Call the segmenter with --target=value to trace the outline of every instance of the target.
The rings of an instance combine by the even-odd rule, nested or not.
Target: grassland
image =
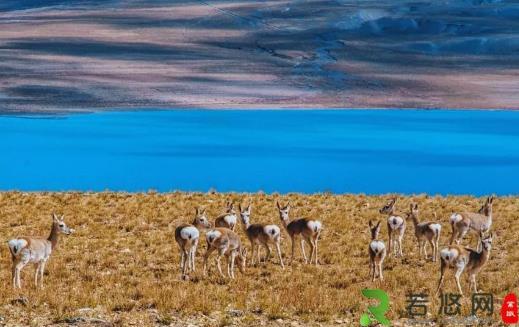
[[[0,238],[5,241],[17,235],[47,235],[53,211],[65,215],[66,223],[77,230],[74,235],[62,238],[47,267],[44,290],[36,290],[33,285],[33,266],[24,270],[21,291],[11,289],[10,256],[6,245],[0,248],[0,318],[0,325],[86,324],[143,325],[206,325],[210,326],[237,325],[355,325],[368,304],[360,294],[361,288],[378,287],[387,291],[391,298],[390,318],[405,325],[406,293],[423,292],[430,294],[429,311],[435,319],[439,301],[433,294],[439,272],[439,265],[419,258],[412,227],[408,227],[404,242],[404,258],[385,260],[385,281],[372,283],[368,279],[367,245],[369,241],[368,220],[385,219],[378,211],[388,196],[338,195],[325,194],[311,195],[219,194],[185,193],[158,194],[153,192],[138,194],[116,193],[27,193],[9,192],[0,194]],[[318,218],[325,224],[320,249],[320,266],[303,265],[300,260],[283,271],[275,260],[265,265],[247,268],[247,275],[238,274],[235,280],[222,279],[214,272],[204,279],[199,269],[189,281],[181,281],[178,265],[179,253],[172,234],[176,225],[191,221],[195,206],[205,206],[211,219],[222,212],[223,205],[228,198],[238,202],[251,200],[253,204],[252,222],[280,223],[275,204],[276,200],[291,201],[293,216]],[[493,319],[500,322],[499,309],[503,296],[511,291],[518,291],[519,251],[515,251],[519,233],[519,197],[501,197],[495,200],[493,229],[497,235],[489,263],[478,277],[479,289],[494,294],[496,307]],[[444,225],[440,244],[446,244],[450,233],[447,219],[453,211],[478,209],[482,200],[474,197],[432,197],[421,195],[399,198],[399,208],[404,211],[412,200],[421,206],[421,220],[431,219],[435,212]],[[282,246],[285,257],[289,252],[289,239],[284,231]],[[453,278],[449,274],[445,290],[455,292]],[[469,297],[464,301],[463,314],[468,314],[470,306]],[[471,234],[463,243],[475,246],[475,237]],[[196,262],[200,268],[200,257],[205,245],[200,245]],[[387,240],[385,225],[381,235]],[[468,284],[464,279],[462,285],[467,290]]]

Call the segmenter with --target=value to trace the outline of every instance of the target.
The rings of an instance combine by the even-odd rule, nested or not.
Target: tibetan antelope
[[[52,216],[52,224],[50,234],[47,238],[41,237],[23,237],[12,239],[8,242],[9,249],[12,257],[12,270],[13,286],[15,287],[21,288],[20,274],[25,265],[29,263],[33,263],[37,265],[35,276],[35,286],[38,286],[38,278],[40,283],[40,287],[43,287],[43,278],[45,266],[52,252],[57,246],[59,235],[61,233],[69,235],[75,231],[68,227],[64,221],[64,216],[58,217],[55,213]]]
[[[230,278],[235,278],[234,271],[234,266],[236,262],[240,271],[245,274],[246,259],[247,251],[243,247],[239,236],[232,231],[226,228],[216,228],[211,230],[206,233],[207,250],[204,256],[204,276],[207,275],[207,265],[208,259],[211,253],[216,250],[217,252],[217,266],[219,274],[223,277],[225,277],[221,268],[221,259],[223,255],[227,258],[227,273]]]
[[[450,217],[450,221],[452,229],[452,233],[450,243],[451,245],[455,240],[458,245],[461,240],[471,228],[477,232],[481,231],[488,232],[492,223],[492,208],[494,196],[489,196],[486,200],[484,204],[477,213],[469,212],[455,213]],[[480,251],[481,239],[478,239],[477,249]]]
[[[410,211],[407,216],[407,219],[411,219],[413,223],[415,230],[415,235],[418,242],[419,248],[419,254],[422,255],[422,251],[427,260],[427,252],[426,248],[427,242],[431,245],[433,253],[432,254],[432,260],[434,263],[437,259],[438,247],[442,225],[440,223],[430,222],[420,222],[418,218],[418,204],[410,204]]]
[[[406,221],[401,215],[396,212],[396,205],[397,198],[393,198],[383,207],[378,211],[382,214],[388,214],[387,223],[389,240],[388,247],[388,251],[390,255],[393,248],[393,256],[403,256],[402,246],[402,242],[406,228]]]
[[[227,228],[233,231],[236,225],[237,221],[237,216],[234,208],[234,204],[230,201],[227,201],[226,206],[226,212],[222,215],[218,216],[215,220],[215,227],[219,228],[217,227]]]
[[[251,264],[254,264],[256,255],[257,253],[258,264],[260,261],[260,246],[263,245],[267,252],[266,261],[269,261],[271,253],[270,252],[269,243],[274,244],[282,267],[284,270],[284,265],[281,253],[280,245],[281,237],[281,229],[276,225],[272,224],[268,225],[262,224],[250,224],[251,204],[250,204],[242,210],[241,204],[239,207],[240,219],[244,231],[251,244],[252,251]]]
[[[277,201],[276,203],[280,216],[280,218],[284,227],[288,233],[291,239],[291,243],[292,247],[290,265],[294,259],[294,255],[297,238],[301,235],[301,248],[305,263],[309,263],[305,252],[304,245],[305,241],[310,244],[311,251],[310,260],[309,262],[312,263],[312,258],[315,257],[315,264],[318,265],[318,241],[322,228],[322,223],[317,220],[312,220],[304,218],[300,218],[292,221],[289,220],[290,203],[283,207]]]
[[[197,247],[199,240],[200,230],[205,230],[210,228],[211,226],[205,214],[205,209],[195,208],[195,217],[193,222],[191,225],[187,224],[180,225],[175,230],[175,239],[179,246],[181,255],[180,266],[183,277],[186,273],[186,271],[195,271],[195,258]]]
[[[436,294],[441,290],[444,279],[444,275],[447,268],[456,269],[455,276],[456,283],[460,294],[463,295],[460,283],[460,276],[465,271],[467,272],[470,283],[470,287],[476,294],[478,291],[476,281],[476,276],[489,259],[492,243],[494,237],[492,233],[486,238],[481,230],[479,234],[481,245],[481,251],[476,251],[469,248],[465,248],[458,245],[452,245],[445,248],[440,251],[441,267],[440,278]]]
[[[370,259],[370,274],[373,282],[376,278],[378,269],[378,277],[383,281],[383,270],[382,266],[386,255],[386,249],[385,245],[383,241],[378,239],[378,237],[380,230],[380,220],[375,226],[370,219],[369,224],[371,235],[371,239],[368,250]]]

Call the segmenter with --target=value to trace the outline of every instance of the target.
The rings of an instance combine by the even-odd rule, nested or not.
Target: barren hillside
[[[46,112],[123,108],[324,108],[385,108],[389,107],[418,108],[519,108],[519,79],[519,4],[516,0],[388,1],[313,0],[309,1],[140,1],[136,0],[104,1],[60,1],[9,0],[0,2],[0,110],[4,112]]]

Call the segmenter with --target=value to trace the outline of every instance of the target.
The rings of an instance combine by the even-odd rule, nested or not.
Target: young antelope
[[[237,216],[234,208],[234,204],[230,201],[227,201],[226,206],[226,212],[222,215],[218,216],[215,220],[215,227],[227,228],[233,231],[236,225],[237,221]]]
[[[235,261],[236,262],[240,271],[245,274],[246,259],[247,251],[243,247],[239,236],[232,231],[226,228],[215,228],[206,233],[207,250],[204,256],[204,276],[207,275],[207,265],[208,259],[212,252],[216,250],[217,252],[217,266],[219,274],[223,277],[225,277],[221,268],[221,259],[223,255],[227,258],[227,275],[231,278],[235,279],[234,270]]]
[[[404,218],[400,215],[396,213],[396,206],[395,206],[397,199],[393,198],[382,208],[378,211],[382,214],[388,214],[387,223],[389,240],[388,247],[388,251],[391,255],[393,248],[393,255],[403,257],[402,242],[406,228],[406,222]]]
[[[382,266],[386,255],[386,249],[385,245],[383,241],[378,239],[378,237],[380,230],[380,221],[375,225],[373,225],[370,219],[369,224],[371,235],[371,241],[369,244],[368,251],[370,259],[370,274],[373,282],[377,276],[383,281],[383,270]]]
[[[200,230],[205,230],[210,228],[211,226],[205,214],[205,209],[195,208],[195,217],[193,222],[191,225],[185,224],[178,226],[175,230],[175,239],[180,249],[180,253],[181,257],[180,262],[180,267],[183,277],[189,271],[195,271],[195,259],[197,247],[199,240]]]
[[[280,261],[280,265],[284,268],[284,265],[281,253],[280,245],[281,237],[281,229],[276,225],[272,224],[268,225],[262,224],[250,224],[251,204],[250,204],[242,210],[241,204],[239,205],[240,219],[245,233],[251,244],[252,254],[251,263],[254,264],[257,255],[258,262],[260,262],[260,247],[261,245],[266,249],[267,253],[266,261],[269,261],[271,253],[270,251],[269,244],[274,244]]]
[[[59,217],[53,213],[50,235],[46,238],[42,237],[23,237],[12,239],[8,242],[9,249],[12,257],[12,279],[14,288],[21,288],[21,282],[20,278],[21,270],[29,263],[33,263],[37,266],[34,279],[35,281],[35,286],[38,286],[38,278],[39,276],[40,287],[43,287],[43,278],[45,266],[52,252],[57,247],[59,235],[61,233],[69,235],[75,231],[68,227],[64,221],[64,216]]]
[[[492,224],[492,208],[494,196],[489,196],[486,200],[484,204],[477,213],[469,212],[455,213],[450,217],[450,221],[452,229],[452,233],[450,243],[451,245],[455,240],[457,245],[470,229],[477,231],[478,232],[482,231],[484,232],[488,232]],[[481,239],[478,239],[477,249],[480,250]]]
[[[463,295],[462,289],[460,283],[460,276],[465,271],[467,272],[470,283],[470,287],[474,293],[478,293],[476,281],[476,275],[480,272],[484,265],[488,262],[494,236],[491,234],[485,238],[482,231],[480,232],[481,251],[476,251],[469,248],[464,248],[458,245],[452,245],[441,250],[440,253],[441,264],[440,273],[440,278],[436,293],[438,293],[442,288],[446,269],[455,269],[455,278],[459,293]]]
[[[282,222],[291,239],[292,247],[290,265],[294,258],[295,247],[297,238],[301,236],[301,248],[305,263],[309,263],[305,252],[304,245],[305,241],[310,245],[311,251],[310,260],[309,262],[312,263],[312,258],[315,258],[315,264],[318,265],[318,242],[320,234],[322,230],[322,223],[317,220],[311,220],[304,218],[297,219],[292,221],[289,220],[290,203],[283,207],[277,201],[276,203],[280,216]]]
[[[411,219],[413,223],[415,230],[415,235],[418,242],[419,248],[419,254],[422,255],[422,251],[427,260],[427,252],[426,248],[427,242],[431,245],[433,253],[432,254],[432,260],[434,263],[437,259],[438,247],[442,225],[440,223],[432,222],[420,222],[418,218],[418,204],[410,204],[410,211],[407,216],[407,219]]]

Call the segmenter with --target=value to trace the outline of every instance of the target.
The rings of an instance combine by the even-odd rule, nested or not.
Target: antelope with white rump
[[[48,237],[22,237],[11,239],[8,243],[9,248],[12,258],[12,279],[14,288],[21,288],[21,271],[28,263],[32,263],[36,265],[36,269],[34,279],[36,288],[39,284],[43,289],[43,279],[45,266],[51,255],[51,254],[58,244],[59,234],[71,235],[74,231],[65,224],[63,215],[60,217],[53,213],[52,218],[52,223],[50,233]]]
[[[312,263],[313,257],[316,266],[318,263],[318,242],[322,228],[322,223],[318,220],[301,218],[290,221],[289,215],[290,209],[290,203],[288,203],[284,206],[281,206],[278,201],[276,203],[280,217],[284,227],[291,238],[291,249],[292,247],[290,265],[294,258],[296,242],[299,237],[301,238],[301,248],[305,264],[308,263],[304,245],[306,241],[310,245],[311,253],[309,262]]]
[[[284,265],[282,257],[280,245],[281,239],[281,230],[277,225],[271,224],[250,224],[251,204],[247,205],[249,206],[242,208],[240,204],[239,207],[240,219],[245,233],[251,244],[252,253],[251,262],[253,266],[257,255],[258,264],[260,261],[260,246],[262,246],[266,249],[267,255],[265,261],[268,262],[270,258],[271,252],[268,244],[274,244],[277,252],[281,267],[284,269]]]

